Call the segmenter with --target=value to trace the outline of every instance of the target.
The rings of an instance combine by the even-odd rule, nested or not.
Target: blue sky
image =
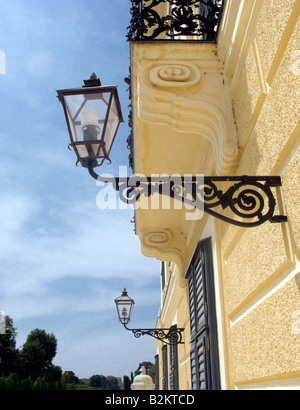
[[[111,154],[112,164],[103,166],[99,172],[118,174],[119,166],[128,166],[127,137],[129,133],[127,122],[129,100],[125,79],[129,71],[129,45],[126,41],[126,29],[130,20],[130,0],[0,0],[0,53],[6,57],[5,73],[0,74],[0,147],[1,151],[0,172],[0,309],[13,318],[18,331],[17,343],[18,347],[24,343],[29,332],[37,327],[56,335],[59,349],[53,362],[64,370],[73,370],[78,377],[89,377],[95,374],[121,376],[135,370],[140,362],[146,360],[154,361],[155,340],[147,336],[137,339],[118,322],[114,301],[125,287],[136,302],[131,327],[154,327],[160,302],[160,265],[158,261],[141,256],[139,241],[133,230],[133,210],[99,210],[96,203],[100,188],[84,168],[75,166],[75,154],[67,149],[69,138],[62,108],[56,97],[56,90],[80,87],[93,71],[97,73],[103,85],[117,85],[125,123],[120,126]]]

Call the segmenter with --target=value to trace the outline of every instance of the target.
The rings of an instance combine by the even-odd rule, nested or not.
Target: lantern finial
[[[93,72],[90,76],[89,80],[84,80],[84,86],[82,87],[90,87],[101,86],[101,82],[99,78],[97,78],[97,75]]]

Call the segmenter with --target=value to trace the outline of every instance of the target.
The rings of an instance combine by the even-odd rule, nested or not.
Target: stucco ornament
[[[228,175],[234,171],[238,160],[238,147],[231,103],[226,100],[222,74],[214,72],[202,74],[202,70],[195,63],[179,61],[175,64],[167,63],[155,63],[145,64],[138,74],[138,82],[139,92],[137,104],[137,112],[141,120],[153,124],[166,125],[183,138],[186,133],[208,140],[213,148],[215,159],[215,167],[218,175]]]
[[[170,260],[174,261],[179,268],[182,273],[185,268],[185,240],[184,235],[180,232],[171,231],[166,229],[157,230],[145,231],[142,232],[138,235],[140,239],[141,243],[141,250],[144,256],[153,257],[161,261]],[[184,288],[186,285],[186,281],[180,276],[180,285]]]
[[[192,86],[196,84],[200,81],[201,75],[200,71],[196,66],[192,64],[188,65],[184,64],[168,64],[155,67],[151,70],[149,74],[150,80],[154,86],[171,88],[172,87],[182,87],[186,88]]]

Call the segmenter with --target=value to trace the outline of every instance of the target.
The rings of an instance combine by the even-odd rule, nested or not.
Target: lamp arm
[[[89,173],[95,180],[106,183],[112,183],[114,187],[114,189],[119,190],[119,183],[122,182],[126,182],[127,180],[127,178],[110,177],[104,177],[100,175],[99,175],[94,171],[95,161],[91,160],[88,160],[87,162],[87,166]]]
[[[97,179],[101,177],[94,171],[94,165],[93,167],[94,161],[90,160],[88,160],[87,165],[88,170],[91,176],[96,180],[99,180]]]
[[[123,323],[125,329],[131,331],[137,339],[141,336],[148,335],[157,339],[158,340],[170,345],[172,345],[183,344],[182,339],[182,333],[184,330],[184,328],[170,327],[172,328],[157,328],[137,329],[133,329],[129,328]]]
[[[93,161],[89,160],[87,165],[90,175],[98,181],[112,184],[114,189],[119,192],[120,199],[125,203],[130,204],[135,204],[139,199],[142,194],[148,197],[157,192],[162,195],[166,195],[207,213],[228,223],[245,228],[258,226],[267,221],[276,223],[287,222],[287,217],[284,215],[274,215],[276,201],[271,188],[281,188],[281,180],[280,176],[205,176],[193,176],[163,177],[149,177],[134,175],[130,177],[103,177],[95,172],[93,166]],[[226,208],[230,208],[233,214],[239,217],[241,220],[226,216],[222,213]],[[228,187],[220,189],[217,183],[224,183]]]

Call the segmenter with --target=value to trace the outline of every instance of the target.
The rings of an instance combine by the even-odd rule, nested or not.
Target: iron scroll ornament
[[[171,40],[182,39],[182,36],[188,36],[188,40],[208,41],[206,42],[215,41],[222,10],[222,0],[132,0],[131,14],[132,16],[127,37],[129,41],[134,41]],[[160,15],[157,11],[157,7],[163,3],[168,4],[170,14]],[[163,40],[160,36],[164,32],[166,36]]]
[[[182,333],[184,330],[184,328],[178,328],[174,326],[170,328],[160,328],[138,329],[132,329],[128,328],[125,324],[123,324],[125,328],[133,333],[136,338],[146,335],[153,337],[158,340],[170,345],[185,344],[182,340]]]
[[[225,222],[238,226],[246,228],[259,226],[267,221],[274,223],[287,222],[287,217],[283,215],[274,215],[276,203],[276,201],[271,188],[281,187],[281,180],[280,176],[226,176],[222,177],[214,176],[205,176],[201,178],[197,176],[153,177],[134,176],[130,177],[105,177],[98,175],[94,170],[93,163],[91,160],[87,166],[90,174],[94,179],[106,183],[111,183],[114,189],[119,192],[120,199],[127,204],[135,204],[142,196],[149,197],[156,193],[178,200],[194,208],[209,214]],[[241,219],[235,219],[223,213],[230,209],[234,215]],[[225,189],[220,189],[219,184],[228,185]]]

